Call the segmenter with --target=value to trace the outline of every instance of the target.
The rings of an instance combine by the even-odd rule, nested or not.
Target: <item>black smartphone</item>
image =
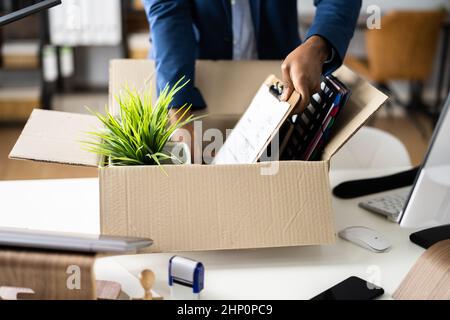
[[[329,289],[311,299],[312,300],[371,300],[376,298],[384,294],[384,290],[382,288],[378,287],[373,284],[362,279],[354,276],[352,276],[341,282]]]

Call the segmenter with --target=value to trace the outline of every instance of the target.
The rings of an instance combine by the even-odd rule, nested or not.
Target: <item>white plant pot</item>
[[[179,163],[170,159],[165,160],[160,162],[163,164],[167,165],[174,164],[191,164],[191,154],[189,146],[186,143],[182,142],[168,142],[164,148],[164,152],[170,153],[176,156],[181,162],[182,163]]]

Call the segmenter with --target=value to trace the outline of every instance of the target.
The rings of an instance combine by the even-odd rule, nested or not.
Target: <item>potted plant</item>
[[[200,118],[187,114],[191,107],[186,104],[178,109],[174,114],[170,115],[169,110],[174,97],[188,82],[182,78],[172,87],[167,86],[160,94],[157,100],[153,104],[151,93],[140,94],[138,91],[125,88],[122,94],[116,97],[120,110],[118,118],[107,110],[105,114],[91,111],[103,124],[104,130],[87,133],[97,139],[83,142],[86,150],[97,154],[103,157],[105,165],[123,166],[144,165],[153,165],[190,163],[190,154],[189,147],[183,143],[170,142],[171,135],[178,129]],[[175,153],[182,154],[178,157]]]

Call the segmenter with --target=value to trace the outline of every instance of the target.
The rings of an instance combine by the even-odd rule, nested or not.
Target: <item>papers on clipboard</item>
[[[280,81],[274,76],[270,76],[259,89],[251,104],[238,123],[214,159],[213,164],[251,164],[257,162],[258,160],[291,112],[299,100],[299,95],[295,92],[287,102],[280,101],[279,97],[282,91],[277,91],[280,86]]]

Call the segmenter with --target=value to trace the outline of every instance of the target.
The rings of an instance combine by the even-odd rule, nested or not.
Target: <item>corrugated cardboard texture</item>
[[[247,108],[264,80],[268,75],[273,74],[280,78],[281,76],[281,61],[198,61],[196,65],[196,86],[201,89],[202,94],[208,106],[207,110],[202,110],[201,113],[207,113],[212,116],[234,115],[238,119]],[[155,79],[156,75],[155,71],[154,62],[149,60],[112,60],[110,64],[110,107],[114,112],[118,112],[118,105],[114,98],[125,85],[138,90],[153,90],[155,93]],[[208,123],[208,118],[203,121]]]
[[[86,132],[91,131],[96,131],[102,127],[99,121],[94,116],[70,113],[52,111],[35,109],[32,113],[19,138],[9,156],[11,159],[22,159],[75,165],[94,166],[98,165],[98,156],[82,149],[81,141],[88,139]]]
[[[260,169],[268,164],[221,166],[166,166],[167,176],[157,167],[122,167],[100,168],[101,191],[101,227],[104,234],[152,237],[156,244],[150,250],[158,252],[250,248],[326,244],[334,242],[335,238],[328,173],[328,161],[318,162],[280,162],[277,175],[263,176]],[[203,94],[207,103],[209,116],[203,121],[203,128],[217,128],[223,131],[232,127],[246,109],[263,81],[270,74],[280,74],[280,62],[254,61],[198,61],[196,69],[196,84]],[[336,133],[329,152],[333,154],[369,117],[382,103],[386,97],[345,68],[338,70],[339,76],[355,91],[344,118]],[[111,63],[110,96],[118,93],[124,84],[140,89],[154,86],[154,67],[151,61],[116,60]]]
[[[358,76],[345,66],[343,66],[335,72],[335,75],[351,89],[351,96],[347,104],[343,109],[339,116],[333,129],[332,137],[325,147],[323,158],[325,160],[329,160],[367,121],[383,104],[389,98],[384,94]]]
[[[279,162],[279,171],[276,175],[266,176],[261,175],[261,169],[268,164],[221,166],[166,166],[167,176],[158,167],[123,167],[101,168],[100,172],[101,188],[101,229],[103,234],[151,237],[155,243],[150,249],[158,252],[248,248],[326,244],[333,243],[335,239],[327,167],[327,162]]]

